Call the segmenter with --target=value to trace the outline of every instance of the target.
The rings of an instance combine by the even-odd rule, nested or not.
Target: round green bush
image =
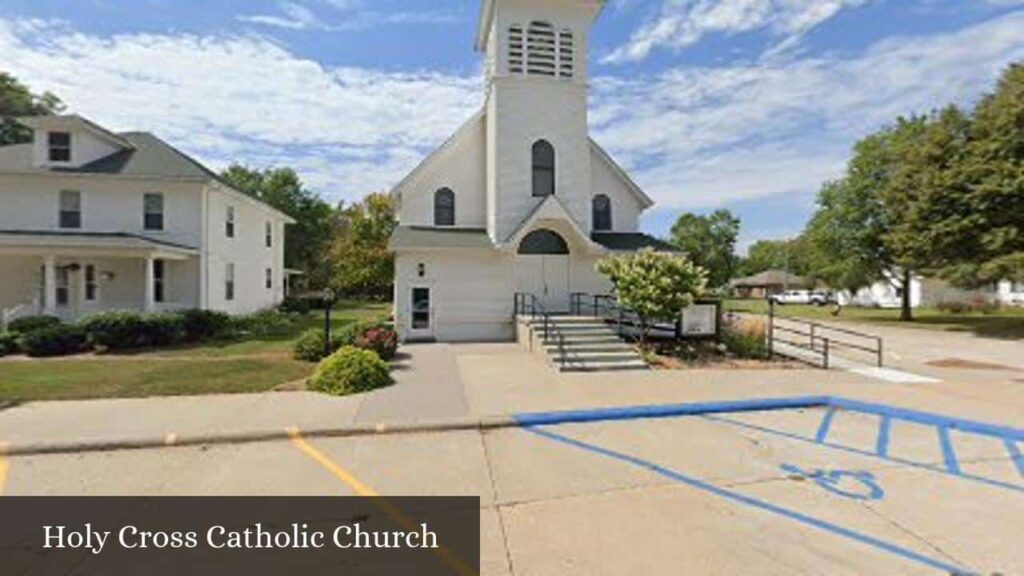
[[[10,332],[0,333],[0,357],[16,353],[20,350],[19,342],[19,338],[17,334]]]
[[[297,360],[309,362],[318,362],[325,357],[325,343],[326,337],[325,332],[321,329],[311,329],[304,332],[296,341],[293,348],[293,357]],[[332,338],[331,352],[337,351],[341,346],[340,341],[336,338]]]
[[[322,361],[308,383],[309,389],[339,396],[370,391],[390,385],[391,381],[388,366],[375,352],[346,346]]]
[[[181,341],[184,336],[184,320],[180,315],[171,313],[163,314],[141,314],[136,312],[118,311],[96,314],[85,319],[80,323],[92,343],[110,350],[120,350],[171,345]]]
[[[75,354],[86,349],[87,334],[81,327],[74,325],[57,325],[49,327],[38,329],[21,336],[20,343],[22,350],[30,356],[37,357],[49,357]]]
[[[12,321],[7,328],[10,333],[23,334],[40,329],[53,327],[61,324],[61,320],[58,317],[41,315],[39,316],[30,316],[17,319]]]
[[[191,309],[175,313],[181,320],[181,325],[184,339],[189,342],[199,342],[223,336],[229,332],[231,325],[231,317],[227,314],[222,312],[209,310]]]

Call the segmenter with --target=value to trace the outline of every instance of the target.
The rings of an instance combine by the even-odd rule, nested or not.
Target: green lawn
[[[224,342],[156,351],[145,351],[123,356],[98,356],[83,358],[32,360],[11,359],[0,362],[0,401],[24,401],[99,398],[115,398],[261,392],[309,377],[315,365],[292,360],[290,356],[293,342],[306,329],[323,326],[323,310],[304,316],[287,335],[239,342]],[[391,304],[341,301],[332,312],[332,328],[337,329],[357,321],[383,319],[389,314]]]
[[[830,306],[822,307],[799,305],[776,306],[776,313],[780,315],[811,319],[896,325],[908,327],[954,331],[972,332],[980,336],[1008,339],[1017,339],[1024,338],[1024,308],[1006,308],[989,314],[977,313],[955,314],[932,308],[922,308],[914,310],[915,318],[913,322],[900,322],[900,311],[896,309],[886,309],[851,307],[844,307],[839,316],[833,316],[834,307]],[[740,312],[767,314],[769,306],[765,300],[728,300],[725,309]]]

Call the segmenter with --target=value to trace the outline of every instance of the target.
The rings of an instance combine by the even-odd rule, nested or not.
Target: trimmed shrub
[[[293,357],[297,360],[309,362],[318,362],[325,357],[325,347],[326,333],[321,329],[311,329],[304,332],[296,341],[293,350]],[[338,350],[342,346],[337,338],[333,338],[331,349],[332,353]]]
[[[280,312],[288,314],[297,314],[304,315],[309,313],[312,308],[312,304],[310,300],[306,298],[288,297],[280,304],[279,309]]]
[[[61,324],[61,320],[57,317],[41,315],[39,316],[30,316],[17,319],[11,322],[8,326],[8,331],[12,333],[23,334],[31,332],[40,329],[53,327]]]
[[[85,331],[80,326],[60,324],[35,330],[22,335],[20,343],[22,350],[30,356],[37,357],[47,357],[68,355],[80,352],[86,348],[87,336]]]
[[[20,348],[18,335],[10,332],[0,333],[0,357],[19,352]]]
[[[398,337],[396,332],[390,328],[378,327],[374,327],[364,332],[364,334],[356,339],[355,343],[356,347],[366,350],[371,350],[377,353],[380,358],[386,361],[390,361],[396,356],[398,347]]]
[[[107,312],[88,317],[80,324],[88,335],[90,343],[112,350],[121,350],[171,345],[182,341],[184,336],[184,318],[177,314],[143,314],[132,312]]]
[[[375,352],[346,346],[321,362],[308,382],[309,389],[339,396],[369,391],[388,386],[391,382],[388,366]]]
[[[295,323],[293,319],[286,315],[274,310],[268,310],[244,316],[235,317],[232,322],[234,330],[245,336],[256,337],[270,337],[289,336],[292,332]]]
[[[232,321],[228,314],[216,311],[193,309],[176,313],[181,319],[183,335],[184,339],[189,342],[198,342],[222,336],[230,331]]]

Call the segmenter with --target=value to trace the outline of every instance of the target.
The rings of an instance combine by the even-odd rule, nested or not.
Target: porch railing
[[[34,315],[36,313],[33,305],[29,304],[20,304],[0,311],[0,331],[5,331],[10,324],[12,322],[22,317]]]

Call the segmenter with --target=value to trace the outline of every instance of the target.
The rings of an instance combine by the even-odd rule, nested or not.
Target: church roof
[[[465,248],[474,249],[494,247],[485,229],[471,228],[447,228],[420,226],[399,226],[393,231],[389,244],[391,250],[426,248]]]
[[[663,252],[670,251],[678,251],[675,247],[665,242],[647,234],[636,232],[595,232],[591,234],[592,240],[611,251],[635,251],[647,248],[652,248],[657,251]]]

